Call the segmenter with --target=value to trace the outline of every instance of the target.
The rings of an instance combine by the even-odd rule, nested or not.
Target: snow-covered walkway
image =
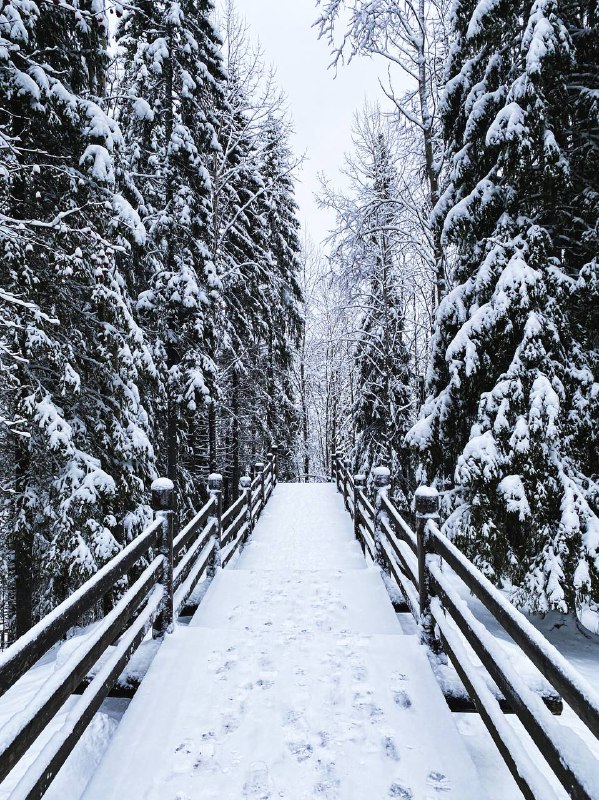
[[[473,767],[417,638],[403,633],[377,570],[367,567],[353,536],[352,524],[333,485],[282,484],[277,487],[250,541],[235,566],[218,573],[190,626],[180,626],[164,643],[122,721],[99,768],[84,796],[85,800],[237,800],[244,798],[300,800],[355,800],[397,798],[404,800],[481,800],[483,796]]]

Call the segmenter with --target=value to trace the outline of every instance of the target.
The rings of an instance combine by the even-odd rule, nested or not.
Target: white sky
[[[317,39],[317,29],[311,27],[318,15],[315,0],[237,0],[238,11],[247,20],[254,38],[260,41],[267,62],[276,68],[278,85],[288,97],[288,107],[295,131],[292,147],[296,155],[306,155],[297,190],[301,221],[312,240],[318,244],[333,224],[335,219],[317,208],[313,195],[318,189],[318,173],[325,172],[337,186],[340,180],[338,173],[345,152],[351,150],[351,131],[354,112],[362,106],[367,94],[372,99],[379,97],[378,76],[383,68],[381,64],[363,58],[340,68],[336,78],[333,70],[327,68],[331,60],[327,42]]]

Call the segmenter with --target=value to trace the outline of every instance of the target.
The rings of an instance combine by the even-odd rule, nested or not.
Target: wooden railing
[[[350,462],[335,454],[333,458],[333,478],[354,521],[355,534],[364,552],[393,579],[419,626],[422,642],[436,654],[443,652],[448,656],[526,800],[554,800],[556,793],[530,754],[525,742],[518,738],[503,714],[507,710],[516,714],[545,762],[572,799],[579,800],[596,800],[599,795],[598,769],[592,767],[596,763],[586,745],[580,738],[568,732],[552,715],[561,712],[563,698],[594,737],[599,739],[599,694],[546,639],[464,555],[439,529],[439,495],[433,488],[421,487],[414,493],[415,531],[390,501],[390,471],[383,467],[374,468],[372,478],[373,502],[366,497],[366,476],[351,474]],[[529,687],[496,639],[474,615],[455,586],[460,583],[478,599],[536,667],[553,689],[553,694],[539,693]],[[498,698],[470,656],[470,647],[502,694]],[[445,564],[453,573],[450,580]]]
[[[135,569],[140,575],[122,594],[115,606],[82,640],[81,644],[64,663],[59,666],[26,706],[6,720],[0,730],[0,782],[4,780],[18,762],[34,744],[72,694],[80,691],[80,696],[61,727],[41,749],[10,796],[11,800],[30,800],[41,798],[150,629],[154,638],[160,640],[173,630],[174,623],[202,578],[209,578],[228,563],[249,536],[277,481],[276,448],[264,464],[256,464],[253,479],[241,478],[239,498],[223,514],[222,509],[222,477],[218,474],[209,475],[209,500],[190,522],[175,535],[174,488],[171,480],[159,479],[152,484],[152,500],[157,517],[143,532],[74,593],[0,655],[0,699],[51,648],[67,636],[70,630],[110,592],[114,591]],[[99,669],[88,677],[101,658]]]

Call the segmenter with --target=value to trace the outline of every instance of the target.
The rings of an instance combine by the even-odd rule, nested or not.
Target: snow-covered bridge
[[[334,456],[332,483],[277,484],[276,449],[240,485],[239,497],[223,512],[221,475],[209,476],[210,499],[189,523],[176,532],[172,483],[162,480],[152,486],[157,519],[80,589],[0,656],[0,798],[34,800],[61,783],[52,783],[109,694],[133,697],[94,775],[66,799],[105,800],[176,800],[261,798],[361,800],[366,797],[429,800],[439,797],[496,800],[478,759],[476,770],[450,710],[476,710],[513,776],[515,791],[528,800],[599,799],[599,696],[574,669],[442,533],[437,525],[438,495],[424,486],[415,495],[415,532],[389,499],[389,470],[374,469],[371,500],[367,495],[364,476],[350,474],[349,463]],[[64,644],[65,635],[118,589],[119,601],[108,604],[103,618]],[[519,658],[515,665],[496,636],[500,628]],[[559,725],[563,699],[578,728]],[[54,667],[42,674],[39,665],[54,652]],[[521,724],[518,735],[504,713],[516,713]],[[471,595],[484,610],[485,622],[471,610]]]
[[[454,797],[465,800],[482,798],[475,773],[417,636],[403,632],[376,567],[367,567],[341,499],[333,485],[279,484],[249,543],[234,566],[218,574],[188,627],[181,626],[163,645],[124,718],[94,779],[85,795],[86,800],[130,800],[276,798]]]

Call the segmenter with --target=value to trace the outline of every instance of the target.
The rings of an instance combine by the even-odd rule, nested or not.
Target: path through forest
[[[350,520],[333,485],[279,485],[236,566],[218,573],[190,626],[179,628],[163,645],[123,719],[84,797],[88,800],[173,800],[261,798],[362,800],[366,797],[430,800],[480,800],[483,796],[472,763],[415,634],[403,633],[377,570],[366,565],[353,534]]]

